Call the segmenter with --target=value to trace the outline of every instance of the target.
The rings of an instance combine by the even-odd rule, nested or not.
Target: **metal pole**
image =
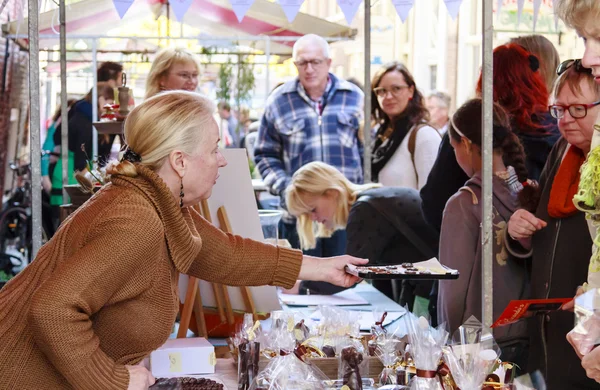
[[[69,165],[68,130],[68,116],[67,81],[66,52],[66,13],[65,0],[60,0],[59,4],[60,44],[60,61],[61,109],[61,157],[63,184],[63,204],[67,204],[69,200],[65,187],[69,184],[69,173],[68,169]]]
[[[270,85],[270,58],[271,54],[270,45],[271,41],[269,36],[264,36],[265,42],[265,49],[266,63],[265,84],[266,84],[265,89],[265,103],[268,98],[271,90]]]
[[[93,83],[92,90],[93,88],[92,97],[92,121],[94,122],[98,120],[98,90],[97,86],[98,82],[97,77],[97,40],[93,38],[92,43],[92,61]],[[93,125],[92,130],[93,135],[92,140],[92,156],[88,156],[93,160],[99,159],[98,152],[98,135],[97,130]],[[121,82],[118,79],[117,82]],[[96,167],[96,164],[93,165]]]
[[[483,42],[482,46],[483,62],[482,72],[483,83],[482,98],[483,102],[482,129],[482,153],[483,157],[482,166],[483,185],[482,190],[483,195],[482,212],[482,239],[483,257],[482,278],[483,283],[482,316],[484,326],[491,326],[493,322],[493,239],[492,234],[493,212],[493,194],[492,190],[493,168],[493,83],[493,7],[492,0],[483,0]]]
[[[371,130],[370,126],[371,122],[371,71],[371,46],[370,48],[371,35],[370,31],[371,25],[371,0],[364,0],[364,69],[365,67],[364,74],[364,123],[363,128],[364,150],[364,160],[363,164],[364,182],[367,183],[371,182]]]
[[[32,258],[35,257],[42,244],[42,234],[41,163],[40,120],[39,58],[38,0],[28,0],[28,5],[29,67],[29,86],[30,108],[30,150],[32,205]]]

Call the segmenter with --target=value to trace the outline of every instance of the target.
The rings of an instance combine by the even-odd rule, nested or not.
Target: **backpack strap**
[[[479,204],[477,195],[475,193],[473,189],[468,186],[464,186],[460,188],[459,191],[463,191],[470,192],[472,196],[472,201],[473,205],[477,205]]]
[[[414,125],[408,140],[408,149],[410,154],[413,167],[418,183],[418,173],[415,164],[415,156],[416,144],[417,134],[419,130],[428,125],[425,123],[422,123]],[[436,133],[441,136],[437,130],[436,129]]]

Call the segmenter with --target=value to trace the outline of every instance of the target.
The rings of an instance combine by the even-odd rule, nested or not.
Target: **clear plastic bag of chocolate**
[[[246,314],[244,318],[241,341],[238,347],[238,390],[248,390],[252,382],[259,372],[260,348],[260,342],[258,340],[262,334],[261,326],[259,320],[252,324],[252,314]]]
[[[412,390],[443,390],[444,376],[445,372],[440,365],[442,354],[442,348],[445,344],[448,337],[448,333],[444,328],[444,323],[436,328],[431,327],[428,320],[423,317],[418,318],[413,314],[409,312],[403,316],[410,344],[410,351],[416,367],[416,375],[411,381],[410,385]]]
[[[345,390],[364,390],[363,379],[368,377],[368,366],[367,353],[362,343],[356,338],[347,337],[347,338],[340,340],[336,349],[338,351],[338,377],[346,387]]]
[[[586,355],[600,343],[600,289],[592,289],[575,298],[574,312],[575,314],[575,327],[568,333],[567,338],[576,351],[581,356]]]
[[[491,329],[483,326],[482,323],[472,315],[467,321],[456,330],[448,346],[443,348],[443,357],[452,374],[452,376],[457,386],[462,390],[480,390],[487,377],[495,366],[498,360],[500,349],[494,339]]]
[[[301,361],[295,354],[291,353],[273,358],[265,368],[253,381],[249,389],[252,390],[326,390],[327,386],[323,383],[329,379],[315,366]]]

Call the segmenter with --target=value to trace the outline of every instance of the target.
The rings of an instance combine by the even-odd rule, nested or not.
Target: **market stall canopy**
[[[183,23],[186,27],[184,37],[204,39],[210,40],[210,37],[223,37],[239,38],[241,42],[244,37],[253,36],[270,37],[270,53],[290,57],[293,42],[285,41],[277,41],[277,37],[293,37],[311,33],[317,34],[327,38],[353,38],[356,34],[356,30],[349,27],[306,14],[299,13],[293,22],[289,23],[279,4],[266,0],[256,0],[240,24],[228,0],[196,0],[184,16]],[[66,12],[67,34],[106,36],[154,36],[165,35],[164,31],[159,33],[152,22],[160,15],[162,3],[154,1],[136,1],[121,20],[111,0],[84,0],[69,4]],[[49,46],[58,43],[58,9],[41,13],[39,20],[39,34],[56,34],[56,39],[40,39],[40,47]],[[27,34],[27,19],[8,23],[4,27],[4,31],[10,34]],[[264,39],[255,41],[254,48],[265,51]],[[175,22],[175,15],[171,12],[171,20]],[[178,28],[173,36],[180,36]],[[190,35],[196,29],[196,34]]]

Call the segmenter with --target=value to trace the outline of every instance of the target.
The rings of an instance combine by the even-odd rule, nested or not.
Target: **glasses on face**
[[[575,70],[580,73],[592,73],[592,70],[589,68],[585,68],[582,64],[581,59],[570,59],[563,62],[558,66],[557,71],[556,71],[558,76],[562,75],[565,72],[570,68],[574,66],[575,66]]]
[[[176,73],[176,75],[177,77],[188,80],[197,80],[199,76],[199,74],[197,73],[183,72],[180,72]]]
[[[588,109],[592,108],[598,105],[600,105],[600,101],[589,104],[558,105],[558,104],[549,106],[549,111],[552,117],[559,119],[563,118],[566,110],[568,110],[570,114],[573,118],[578,119],[586,117]]]
[[[325,63],[325,59],[313,59],[311,60],[302,60],[294,62],[297,67],[305,69],[310,65],[314,68],[318,67],[324,64]]]
[[[410,87],[406,85],[392,85],[389,89],[384,87],[378,87],[373,89],[373,91],[376,95],[376,96],[380,98],[384,98],[388,93],[389,91],[392,95],[392,96],[396,97],[400,94],[402,90],[406,88],[406,89]]]

